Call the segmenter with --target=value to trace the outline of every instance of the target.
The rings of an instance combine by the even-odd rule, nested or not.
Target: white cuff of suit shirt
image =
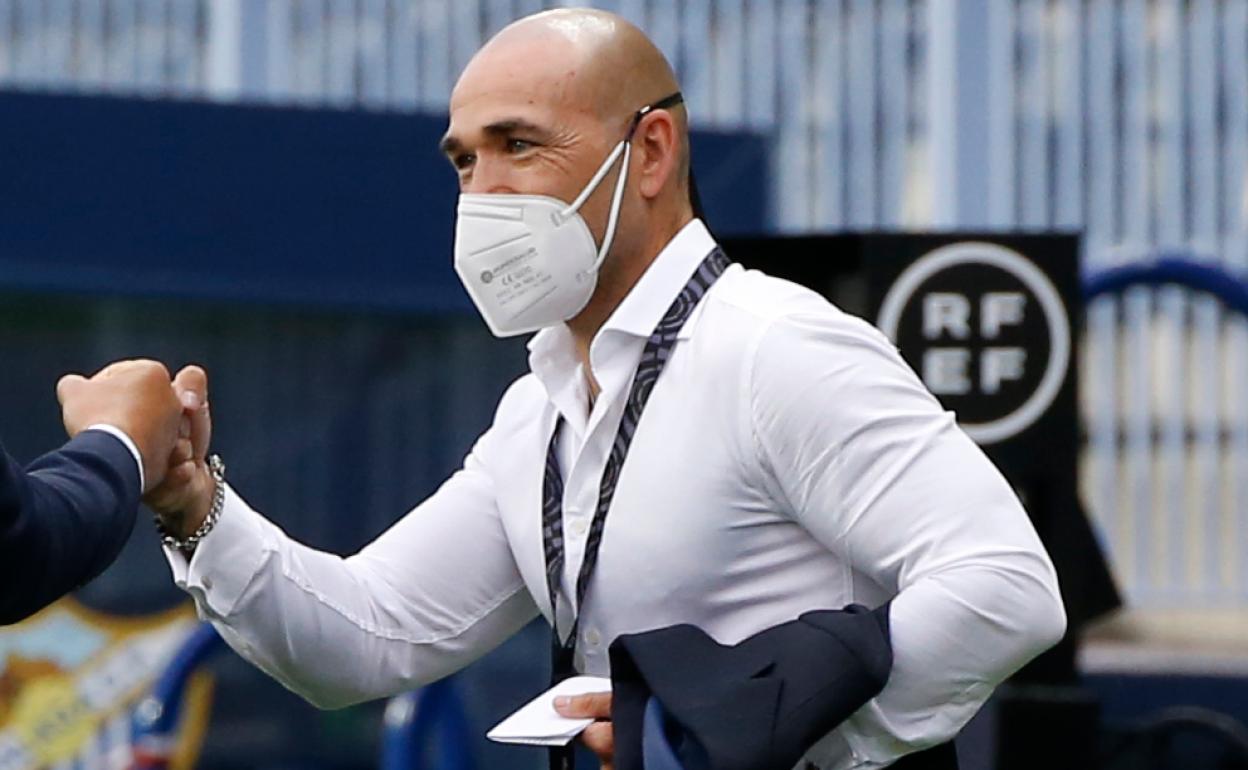
[[[203,615],[211,619],[222,619],[229,616],[242,595],[276,547],[271,530],[273,526],[264,520],[245,503],[227,483],[221,515],[212,529],[199,543],[189,558],[179,550],[166,546],[164,550],[175,584],[192,595]]]
[[[113,425],[100,423],[89,426],[84,430],[89,431],[94,430],[104,432],[115,437],[124,445],[134,458],[137,465],[140,484],[140,493],[146,490],[146,481],[144,471],[143,459],[135,443],[127,433]]]

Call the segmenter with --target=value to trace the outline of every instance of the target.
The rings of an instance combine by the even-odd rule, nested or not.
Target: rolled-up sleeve
[[[868,324],[830,309],[773,321],[754,352],[749,379],[751,429],[766,488],[814,537],[847,560],[855,572],[896,595],[890,611],[895,666],[885,690],[836,731],[847,752],[824,767],[879,767],[907,753],[948,740],[972,717],[1000,682],[1061,638],[1066,622],[1053,566],[1018,499],[1002,475],[925,388],[888,340]]]
[[[212,622],[235,651],[317,706],[334,708],[411,689],[452,673],[504,641],[538,613],[518,572],[500,522],[492,481],[481,460],[491,438],[487,431],[461,469],[434,494],[360,552],[348,558],[312,549],[293,540],[229,489],[220,522],[201,543],[189,563],[178,551],[166,551],[176,584],[191,594],[202,617]]]

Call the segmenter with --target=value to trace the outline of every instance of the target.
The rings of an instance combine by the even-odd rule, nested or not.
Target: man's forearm
[[[838,730],[856,759],[848,758],[827,768],[876,767],[853,763],[866,761],[887,762],[912,751],[951,740],[984,703],[998,684],[1060,639],[1066,629],[1061,600],[1054,587],[1036,576],[1048,574],[1047,565],[1035,554],[1017,553],[985,563],[969,563],[919,580],[894,598],[890,620],[894,658],[893,671],[885,690]]]
[[[406,586],[408,595],[365,564],[301,545],[254,511],[229,489],[222,515],[211,533],[202,541],[189,561],[179,552],[166,549],[176,583],[194,597],[202,615],[213,623],[236,652],[317,706],[335,708],[409,689],[452,673],[523,626],[535,612],[521,581],[496,598],[484,595],[480,607],[463,600],[462,611],[454,596],[428,597],[416,586]],[[431,573],[426,585],[439,577]],[[470,581],[454,581],[470,588]]]

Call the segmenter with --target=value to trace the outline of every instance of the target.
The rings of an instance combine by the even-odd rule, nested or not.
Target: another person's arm
[[[161,481],[160,466],[167,465],[175,441],[181,408],[171,388],[167,370],[153,362],[127,362],[105,370],[90,380],[68,377],[57,390],[65,412],[66,429],[75,437],[58,450],[44,455],[24,470],[0,448],[0,625],[17,622],[95,577],[112,563],[131,533],[144,481],[144,450],[154,458],[152,481]]]
[[[116,438],[102,431],[86,431],[55,452],[45,455],[25,470],[0,449],[0,624],[15,623],[98,575],[114,560],[131,533],[141,492],[137,462],[124,445]]]
[[[1015,493],[991,462],[955,423],[883,336],[863,322],[831,311],[776,320],[758,343],[749,377],[752,432],[765,483],[774,498],[818,539],[883,588],[897,591],[890,614],[895,663],[886,689],[836,731],[825,744],[837,758],[826,767],[877,767],[902,755],[949,739],[969,720],[1000,682],[1061,638],[1066,624],[1054,569]]]

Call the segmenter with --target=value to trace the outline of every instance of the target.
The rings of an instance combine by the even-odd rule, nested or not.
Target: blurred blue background
[[[350,553],[419,502],[459,463],[509,381],[526,368],[523,343],[490,338],[449,269],[455,178],[435,151],[454,77],[483,40],[507,22],[555,3],[515,0],[0,0],[0,334],[6,402],[30,405],[0,413],[0,437],[23,460],[54,446],[61,438],[52,386],[58,376],[134,355],[205,364],[212,373],[217,442],[238,488],[299,540]],[[694,161],[712,228],[720,235],[878,230],[1009,230],[1081,232],[1087,273],[1175,254],[1243,277],[1248,269],[1248,0],[623,0],[595,4],[621,13],[648,30],[679,72],[691,113]],[[1081,492],[1131,607],[1086,644],[1083,661],[1090,674],[1201,675],[1237,682],[1248,670],[1248,321],[1197,291],[1142,286],[1092,302],[1083,334]],[[204,760],[211,767],[373,766],[380,706],[318,714],[232,657],[217,664],[222,685]],[[483,729],[542,686],[546,632],[532,628],[466,673],[463,687],[474,724]],[[92,605],[120,612],[146,611],[178,601],[150,529],[142,524],[120,562],[81,594]],[[541,753],[491,747],[480,741],[482,767],[541,765]],[[1134,689],[1122,702],[1148,701]]]

